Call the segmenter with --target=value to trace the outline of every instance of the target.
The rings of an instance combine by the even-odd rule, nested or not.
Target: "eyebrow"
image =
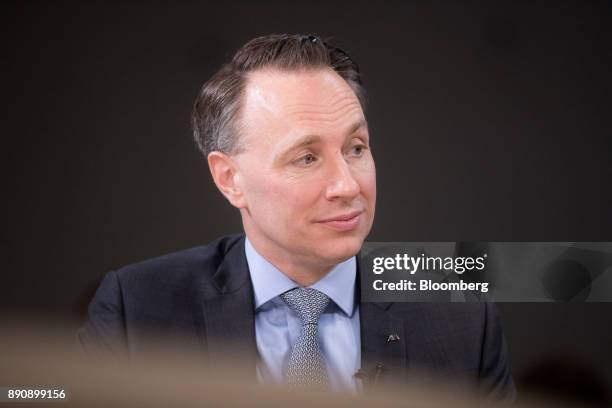
[[[366,128],[367,130],[367,122],[364,117],[361,120],[357,122],[352,126],[347,134],[350,135],[351,135],[356,132],[362,128]]]
[[[278,160],[284,158],[288,154],[298,149],[315,144],[321,141],[321,136],[314,134],[309,134],[301,137],[293,144],[278,155]],[[353,134],[362,128],[367,128],[367,123],[365,119],[362,119],[350,126],[347,135],[351,135]]]

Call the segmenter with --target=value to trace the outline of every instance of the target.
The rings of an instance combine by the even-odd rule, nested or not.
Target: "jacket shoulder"
[[[202,335],[201,330],[203,326],[202,320],[201,301],[207,293],[215,293],[216,288],[213,284],[213,276],[223,262],[240,256],[239,246],[243,243],[244,235],[223,236],[207,245],[175,252],[122,267],[107,274],[98,288],[88,308],[88,318],[78,334],[79,343],[87,352],[110,351],[120,353],[137,351],[151,342],[151,329],[156,333],[179,334],[185,342],[194,341],[198,345]]]
[[[146,289],[150,284],[163,285],[167,290],[176,287],[192,286],[194,279],[207,281],[211,278],[218,268],[231,248],[242,243],[245,235],[238,234],[220,237],[208,244],[178,251],[124,266],[116,270],[117,277],[121,286],[125,290],[132,288]]]

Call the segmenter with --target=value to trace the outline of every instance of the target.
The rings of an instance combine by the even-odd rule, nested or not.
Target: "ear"
[[[210,153],[207,157],[209,167],[214,183],[220,191],[233,206],[239,209],[247,206],[244,198],[243,192],[238,182],[239,178],[239,173],[235,161],[229,156],[221,152],[215,151]]]

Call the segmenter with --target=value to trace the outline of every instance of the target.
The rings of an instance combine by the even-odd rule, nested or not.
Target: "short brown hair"
[[[226,64],[209,80],[203,85],[195,102],[192,115],[192,124],[194,138],[200,150],[206,155],[213,151],[220,151],[227,154],[232,154],[238,151],[238,132],[233,123],[240,109],[242,96],[245,87],[247,73],[264,68],[272,68],[288,71],[313,68],[331,68],[345,80],[357,96],[365,111],[365,94],[358,66],[345,51],[314,35],[284,35],[271,35],[255,38],[239,49],[230,62]]]

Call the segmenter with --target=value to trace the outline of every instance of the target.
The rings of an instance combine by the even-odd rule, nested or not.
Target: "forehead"
[[[241,118],[244,141],[250,145],[256,140],[263,143],[281,143],[302,135],[306,132],[318,134],[324,136],[341,132],[344,128],[364,119],[364,117],[359,100],[346,81],[330,68],[287,72],[275,70],[259,71],[249,74],[245,90]]]

